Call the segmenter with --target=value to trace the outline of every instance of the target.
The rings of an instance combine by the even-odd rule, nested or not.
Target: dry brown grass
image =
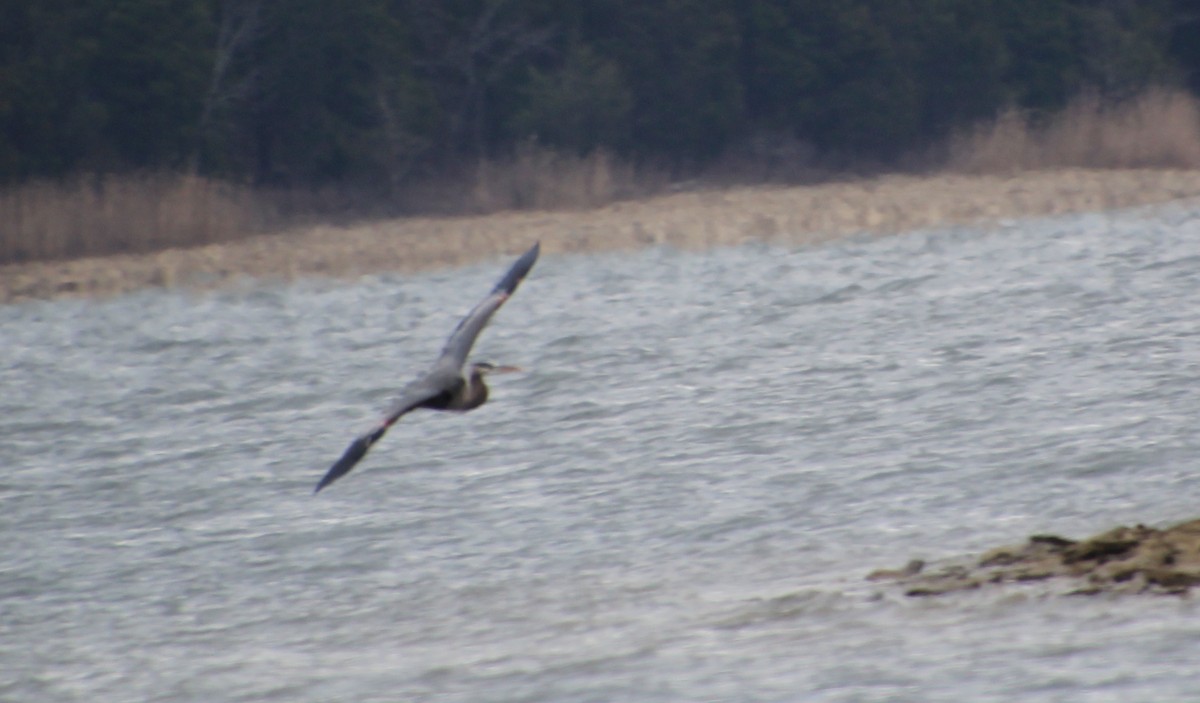
[[[1200,168],[1200,101],[1184,91],[1155,88],[1127,101],[1109,104],[1088,93],[1073,101],[1061,112],[1038,124],[1019,111],[1008,110],[993,121],[976,127],[950,139],[947,164],[951,170],[970,173],[1006,173],[1053,168]]]
[[[584,156],[564,154],[529,142],[518,147],[512,156],[503,159],[482,161],[477,167],[466,210],[478,213],[487,213],[505,210],[567,210],[599,207],[619,200],[650,195],[664,190],[669,180],[665,175],[652,169],[639,169],[601,149]]]
[[[147,252],[179,247],[194,247],[240,239],[277,227],[319,220],[352,222],[374,211],[379,218],[399,207],[408,212],[446,215],[491,213],[508,210],[574,210],[598,207],[619,200],[661,192],[669,180],[648,170],[639,170],[601,150],[579,158],[526,143],[508,158],[482,161],[471,175],[418,183],[389,199],[333,189],[322,191],[265,192],[201,177],[172,174],[78,177],[65,182],[36,181],[0,190],[0,263],[66,259],[109,254]]]
[[[142,252],[240,239],[262,231],[272,217],[263,198],[244,188],[194,176],[162,175],[80,177],[67,182],[37,181],[0,191],[0,262],[62,259],[121,252]]]

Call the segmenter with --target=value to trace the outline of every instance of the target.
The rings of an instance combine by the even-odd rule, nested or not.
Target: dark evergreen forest
[[[1200,89],[1200,7],[1188,0],[576,0],[0,0],[0,184],[83,173],[183,171],[257,185],[308,187],[335,182],[401,184],[412,178],[504,153],[528,142],[581,155],[601,147],[630,161],[698,165],[749,139],[787,138],[826,153],[886,161],[1012,106],[1036,115],[1054,110],[1085,89],[1117,101],[1153,84]]]

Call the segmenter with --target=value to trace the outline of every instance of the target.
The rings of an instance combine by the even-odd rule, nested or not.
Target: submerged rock
[[[1161,530],[1141,525],[1117,528],[1078,542],[1054,535],[1033,535],[1024,544],[992,549],[971,562],[955,564],[927,570],[909,568],[894,570],[877,570],[867,577],[872,580],[893,580],[910,596],[932,596],[1001,584],[1055,579],[1072,595],[1088,595],[1104,593],[1134,593],[1187,594],[1192,586],[1200,584],[1200,520],[1193,520]]]

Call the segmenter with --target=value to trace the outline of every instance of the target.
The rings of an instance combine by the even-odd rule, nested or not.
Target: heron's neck
[[[478,370],[472,370],[467,380],[466,388],[464,390],[464,405],[466,409],[471,409],[483,404],[488,398],[489,390],[483,377],[483,373]]]

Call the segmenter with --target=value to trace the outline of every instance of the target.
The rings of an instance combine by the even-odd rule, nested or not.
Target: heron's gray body
[[[420,408],[464,412],[478,407],[486,402],[490,391],[483,378],[484,374],[493,369],[492,364],[471,364],[470,374],[464,375],[445,376],[440,386],[444,389],[418,406]]]
[[[464,372],[467,357],[476,339],[493,315],[511,295],[536,262],[541,246],[536,244],[517,260],[488,296],[475,306],[459,323],[448,339],[440,355],[428,372],[405,387],[384,418],[365,433],[356,438],[316,486],[316,493],[350,471],[367,452],[400,417],[418,408],[466,412],[485,403],[489,393],[483,377],[488,372],[515,370],[515,367],[498,367],[488,363],[474,363]]]

